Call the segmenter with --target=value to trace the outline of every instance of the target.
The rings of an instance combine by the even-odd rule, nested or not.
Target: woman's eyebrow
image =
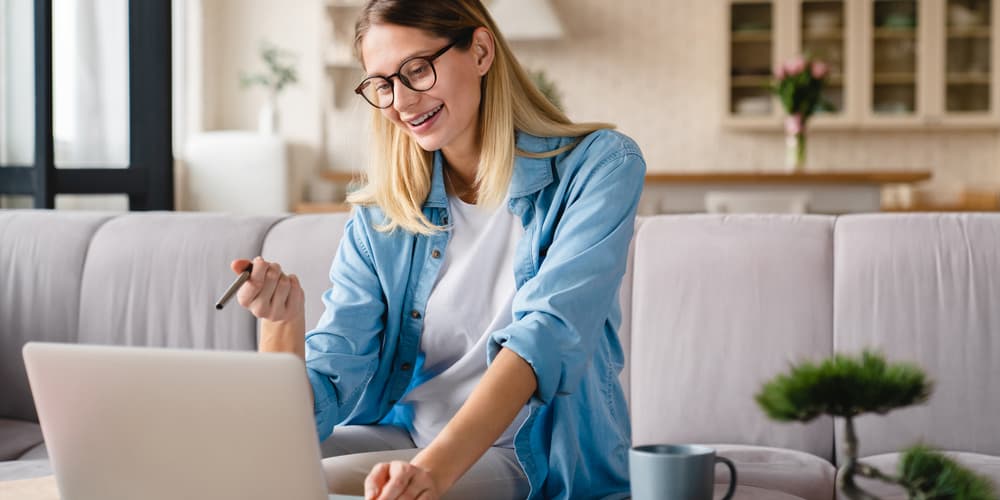
[[[413,52],[399,60],[399,61],[396,65],[397,72],[400,67],[401,67],[403,63],[415,57],[428,55],[433,54],[433,49],[421,49]],[[368,73],[366,77],[380,76],[384,77],[384,74],[380,74]]]

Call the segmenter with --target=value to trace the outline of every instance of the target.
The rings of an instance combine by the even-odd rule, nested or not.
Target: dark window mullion
[[[130,195],[130,210],[172,210],[174,194],[172,145],[171,42],[171,0],[129,0],[129,29],[130,169],[143,168],[147,173],[143,192]]]
[[[54,142],[53,134],[52,21],[52,0],[34,0],[34,28],[35,102],[35,153],[33,173],[34,177],[34,208],[54,208],[55,186]]]

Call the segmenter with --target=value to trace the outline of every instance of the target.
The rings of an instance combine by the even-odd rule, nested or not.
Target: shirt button
[[[421,315],[419,311],[415,310],[412,310],[410,314],[413,319],[420,319],[421,317]]]
[[[394,405],[398,402],[397,401],[396,399],[393,399],[389,401],[390,403],[390,405]]]
[[[434,249],[431,254],[432,258],[436,259],[440,258],[441,254],[440,250]]]
[[[409,371],[412,367],[413,366],[409,363],[403,363],[400,368],[404,371]]]

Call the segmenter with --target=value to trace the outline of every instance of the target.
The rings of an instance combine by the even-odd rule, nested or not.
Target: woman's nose
[[[406,109],[419,99],[419,93],[409,88],[397,78],[393,80],[394,88],[394,106],[397,111],[402,111]]]

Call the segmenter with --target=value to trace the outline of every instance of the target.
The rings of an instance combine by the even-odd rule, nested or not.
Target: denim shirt
[[[636,210],[644,179],[645,163],[635,142],[615,131],[601,130],[582,138],[575,147],[550,159],[516,156],[507,209],[520,220],[525,231],[514,255],[515,292],[512,324],[490,334],[487,364],[504,348],[514,351],[533,368],[538,388],[528,402],[529,415],[514,437],[515,452],[531,486],[530,498],[622,498],[628,496],[628,452],[630,445],[630,420],[618,376],[625,362],[617,331],[622,317],[617,295],[625,270]],[[306,368],[314,393],[316,425],[321,440],[331,435],[334,425],[392,423],[406,428],[408,416],[393,406],[416,382],[424,310],[447,251],[449,231],[424,236],[401,230],[385,233],[374,230],[385,218],[377,207],[357,207],[348,223],[330,271],[331,288],[323,294],[325,310],[316,328],[306,334]],[[422,211],[432,223],[448,227],[449,218],[440,151],[434,157],[431,189]],[[518,132],[517,148],[527,152],[547,152],[572,143],[573,138],[541,138]]]

